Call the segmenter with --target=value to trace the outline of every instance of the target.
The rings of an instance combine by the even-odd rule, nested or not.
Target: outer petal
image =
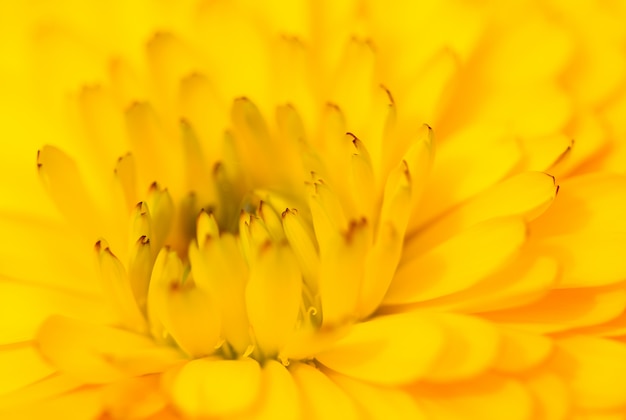
[[[347,420],[356,420],[362,418],[354,401],[337,385],[332,381],[321,371],[309,365],[299,363],[291,367],[290,370],[299,389],[304,411],[308,414],[308,419],[313,420],[322,420],[330,418],[339,418]]]
[[[181,355],[172,348],[158,346],[149,338],[118,329],[57,316],[53,316],[44,322],[37,335],[37,342],[41,352],[58,370],[89,383],[104,383],[119,380],[124,377],[141,375],[163,371],[180,361]]]
[[[505,264],[518,250],[526,239],[526,226],[520,218],[499,218],[487,221],[465,231],[447,241],[423,255],[400,265],[383,303],[388,304],[410,303],[436,298],[466,289],[476,284]]]
[[[53,367],[42,358],[32,344],[29,343],[25,344],[0,347],[0,370],[2,373],[0,381],[0,394],[5,394],[21,388],[39,380],[49,375],[54,372]]]
[[[288,420],[297,420],[301,418],[302,411],[299,399],[298,390],[296,384],[289,371],[277,361],[269,360],[263,367],[261,375],[262,375],[261,393],[259,401],[247,414],[241,417],[246,419],[265,420],[281,419]]]
[[[554,290],[542,299],[529,305],[513,309],[485,313],[482,315],[496,322],[514,327],[523,330],[542,333],[562,331],[577,328],[602,324],[619,316],[626,307],[626,292],[622,286],[610,286],[606,287]]]
[[[258,363],[252,359],[234,360],[220,360],[198,359],[186,364],[174,379],[171,392],[174,403],[182,413],[190,417],[234,415],[245,410],[254,403],[259,396],[261,384],[261,369]]]
[[[586,336],[574,336],[559,340],[558,345],[560,352],[555,356],[554,363],[556,370],[567,382],[571,388],[575,403],[580,407],[587,409],[612,409],[626,406],[626,357],[626,347],[623,343]]]
[[[440,326],[422,314],[415,313],[385,316],[354,325],[348,334],[336,342],[334,347],[317,355],[316,359],[326,366],[347,376],[376,383],[392,385],[413,381],[425,375],[444,347],[444,334]]]
[[[407,393],[404,390],[373,385],[368,383],[357,380],[332,372],[328,372],[327,375],[352,398],[356,401],[366,415],[366,418],[373,420],[398,419],[410,419],[419,420],[426,419],[425,415],[414,399]]]
[[[446,334],[446,345],[441,354],[430,369],[424,379],[428,381],[439,382],[451,382],[471,378],[487,370],[495,360],[498,355],[501,344],[500,334],[495,326],[479,318],[457,314],[433,314],[434,320],[442,325]]]
[[[521,384],[513,380],[496,376],[484,376],[476,380],[453,385],[449,384],[434,386],[420,385],[410,388],[418,401],[423,406],[427,419],[440,420],[454,420],[462,418],[488,420],[499,420],[503,418],[510,420],[529,420],[533,418],[534,404],[531,397]]]

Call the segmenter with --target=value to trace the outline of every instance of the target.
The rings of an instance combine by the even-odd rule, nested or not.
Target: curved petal
[[[501,340],[499,332],[495,326],[479,318],[465,315],[446,313],[432,314],[435,321],[443,326],[446,337],[446,344],[441,354],[433,364],[423,379],[427,381],[448,383],[468,379],[486,371],[496,360],[501,344]]]
[[[291,372],[294,380],[298,386],[304,412],[307,413],[307,418],[313,420],[322,420],[330,418],[339,418],[347,420],[356,420],[362,418],[354,401],[337,385],[332,381],[321,371],[307,364],[297,363],[290,367]]]
[[[458,384],[426,385],[416,385],[410,389],[413,394],[424,410],[427,418],[441,420],[456,420],[462,418],[488,420],[501,420],[505,412],[507,420],[532,420],[534,413],[534,401],[525,388],[515,380],[493,375],[485,375],[475,380]]]
[[[373,420],[398,419],[403,419],[426,420],[425,415],[414,399],[408,393],[401,389],[391,388],[375,385],[332,372],[327,372],[328,377],[348,394],[361,408],[365,414],[366,418]]]
[[[173,381],[171,392],[174,405],[186,415],[192,417],[233,415],[244,411],[258,399],[261,388],[261,369],[258,363],[252,359],[232,360],[221,360],[197,359],[184,365]]]
[[[526,240],[526,226],[522,219],[512,217],[491,219],[464,231],[426,253],[399,266],[395,277],[382,304],[397,304],[417,302],[435,298],[461,291],[475,285],[508,262]]]
[[[350,377],[381,384],[393,385],[411,382],[426,375],[445,347],[443,329],[427,316],[417,313],[411,313],[379,317],[354,325],[350,331],[331,348],[317,355],[316,359],[327,367]]]
[[[42,379],[54,372],[53,366],[46,362],[31,343],[0,347],[0,370],[2,373],[0,380],[0,394],[5,394],[17,390]]]
[[[541,300],[522,307],[494,312],[485,312],[483,316],[495,322],[513,327],[521,330],[539,333],[546,333],[562,331],[576,328],[599,325],[618,317],[626,307],[626,290],[621,286],[609,286],[598,288],[561,289],[552,291]]]
[[[624,407],[626,403],[626,395],[623,391],[626,387],[626,345],[615,341],[587,336],[578,335],[561,339],[557,342],[559,351],[555,357],[553,362],[555,370],[563,377],[570,387],[576,405],[585,409],[600,409],[604,410]]]
[[[262,375],[261,394],[258,404],[252,408],[245,418],[249,418],[257,420],[271,420],[280,418],[286,420],[297,420],[301,418],[302,411],[299,399],[298,390],[290,372],[283,365],[278,362],[270,359],[263,367],[261,374]]]
[[[152,339],[123,330],[58,316],[53,316],[46,320],[39,330],[36,341],[43,356],[60,371],[89,383],[105,383],[119,380],[125,377],[143,375],[150,373],[161,372],[179,362],[183,357],[173,348],[157,346]]]

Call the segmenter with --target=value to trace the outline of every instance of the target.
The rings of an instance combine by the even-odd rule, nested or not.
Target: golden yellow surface
[[[320,1],[136,0],[126,1],[32,0],[0,4],[0,419],[486,419],[543,420],[626,419],[626,3],[621,1],[360,0]]]

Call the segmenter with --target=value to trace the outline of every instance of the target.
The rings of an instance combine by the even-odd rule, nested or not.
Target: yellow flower
[[[511,419],[622,418],[626,417],[625,261],[620,255],[626,244],[626,177],[593,171],[614,168],[621,161],[604,152],[620,149],[619,86],[624,83],[620,5],[572,7],[556,0],[540,6],[523,1],[502,5],[457,0],[422,2],[417,6],[384,1],[298,2],[202,1],[86,4],[69,1],[10,7],[20,25],[7,33],[17,64],[7,67],[6,133],[17,139],[2,158],[1,249],[0,414],[5,418],[304,418]]]

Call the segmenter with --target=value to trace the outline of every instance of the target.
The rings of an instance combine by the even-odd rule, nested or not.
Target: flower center
[[[179,123],[183,147],[171,141],[159,141],[158,126],[147,104],[135,103],[126,114],[133,152],[120,158],[115,168],[118,195],[123,197],[131,231],[124,240],[117,223],[95,246],[105,292],[118,311],[120,325],[166,346],[178,348],[189,357],[219,356],[223,358],[252,357],[260,361],[277,359],[283,362],[313,358],[355,322],[371,315],[382,301],[400,259],[409,212],[430,161],[431,128],[425,127],[411,140],[384,147],[384,135],[368,133],[367,144],[349,131],[342,111],[335,105],[325,106],[315,133],[307,133],[295,108],[289,105],[277,108],[275,125],[269,125],[251,100],[242,97],[233,102],[230,127],[208,153],[189,120]],[[73,176],[61,171],[62,151],[46,146],[39,155],[39,169],[60,208],[67,200]],[[393,120],[391,97],[385,90],[380,98],[387,103],[378,121]],[[145,196],[136,193],[155,179]]]

